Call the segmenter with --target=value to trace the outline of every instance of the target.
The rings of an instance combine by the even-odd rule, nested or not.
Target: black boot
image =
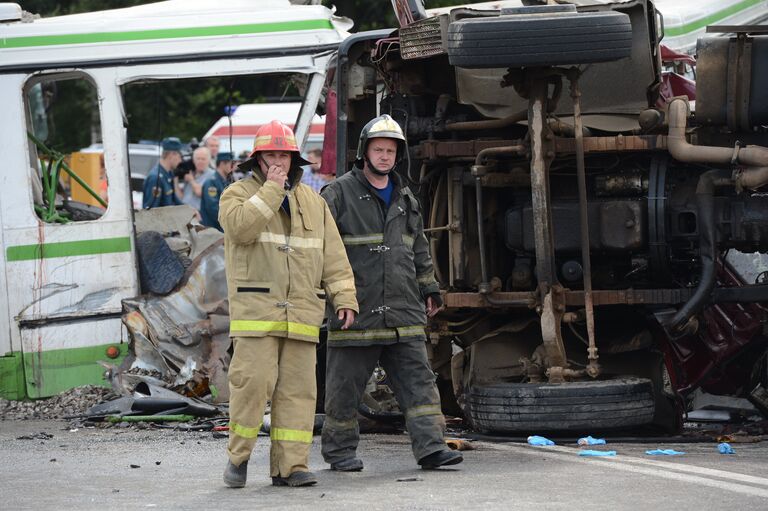
[[[463,462],[463,457],[459,452],[446,449],[431,454],[420,459],[418,462],[422,469],[435,469],[442,466],[457,464]]]
[[[234,465],[231,461],[228,461],[223,477],[225,484],[232,488],[241,488],[245,486],[247,475],[247,469],[248,461],[246,460],[238,466]]]
[[[354,457],[330,464],[331,470],[337,471],[348,472],[354,472],[363,470],[363,462],[359,459]]]
[[[286,478],[280,476],[272,477],[272,486],[281,486],[298,487],[315,485],[318,482],[316,476],[310,472],[295,472]]]

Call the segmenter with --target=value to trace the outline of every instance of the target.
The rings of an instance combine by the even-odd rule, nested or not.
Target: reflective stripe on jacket
[[[389,174],[394,186],[390,205],[387,209],[360,169],[354,168],[324,188],[321,195],[327,202],[336,222],[353,269],[360,312],[351,328],[345,331],[339,330],[339,321],[333,318],[329,322],[328,344],[335,346],[363,346],[394,343],[400,340],[416,340],[425,338],[424,326],[426,322],[425,305],[426,296],[438,291],[418,203],[409,188],[401,186],[399,177],[394,173]]]
[[[230,336],[257,337],[271,335],[317,342],[327,297],[337,311],[342,308],[358,310],[352,273],[341,238],[326,203],[307,186],[299,183],[300,169],[290,171],[295,186],[288,192],[274,182],[266,180],[257,168],[252,175],[227,187],[220,198],[219,221],[224,230],[226,267],[230,315]],[[287,194],[290,215],[280,206]]]

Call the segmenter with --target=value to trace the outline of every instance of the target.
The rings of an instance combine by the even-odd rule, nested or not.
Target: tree
[[[42,17],[48,17],[120,8],[149,3],[156,0],[47,0],[26,0],[19,3],[24,10],[34,14],[38,14]]]
[[[185,140],[201,136],[222,114],[226,106],[254,102],[267,97],[295,96],[299,92],[284,79],[261,80],[244,77],[236,79],[225,78],[139,83],[125,86],[124,93],[131,142],[143,139],[157,140],[165,136],[177,136]],[[397,27],[391,0],[323,0],[323,4],[329,7],[334,3],[338,15],[350,17],[355,21],[354,32],[380,28]],[[20,3],[24,10],[47,17],[127,7],[149,3],[157,0],[26,0]],[[55,147],[71,149],[87,145],[99,131],[98,118],[87,122],[52,125],[51,142]],[[59,116],[63,119],[81,118],[83,113],[93,109],[92,95],[78,93],[74,87],[63,87],[59,93]],[[427,0],[427,8],[462,4],[461,0]],[[75,84],[80,88],[85,84]]]
[[[349,17],[355,22],[354,31],[357,32],[385,28],[394,28],[398,27],[391,0],[323,0],[322,4],[328,7],[335,6],[337,15]],[[466,4],[471,2],[459,0],[425,0],[425,9]]]

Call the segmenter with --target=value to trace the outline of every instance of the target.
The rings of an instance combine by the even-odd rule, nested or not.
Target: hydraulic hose
[[[696,191],[696,200],[698,215],[699,241],[699,250],[701,262],[701,273],[699,282],[693,295],[677,312],[667,325],[668,329],[674,333],[680,333],[694,315],[699,313],[711,299],[716,282],[716,240],[714,192],[717,185],[731,184],[731,172],[727,170],[715,169],[706,172],[700,176]]]

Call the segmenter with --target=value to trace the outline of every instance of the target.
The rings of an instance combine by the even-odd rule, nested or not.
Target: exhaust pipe
[[[685,137],[685,133],[687,126],[687,119],[690,112],[688,102],[679,98],[674,100],[668,105],[669,127],[667,142],[669,151],[673,158],[681,162],[702,163],[740,164],[747,167],[768,167],[768,148],[757,146],[736,147],[733,149],[724,147],[698,146],[688,143]]]

